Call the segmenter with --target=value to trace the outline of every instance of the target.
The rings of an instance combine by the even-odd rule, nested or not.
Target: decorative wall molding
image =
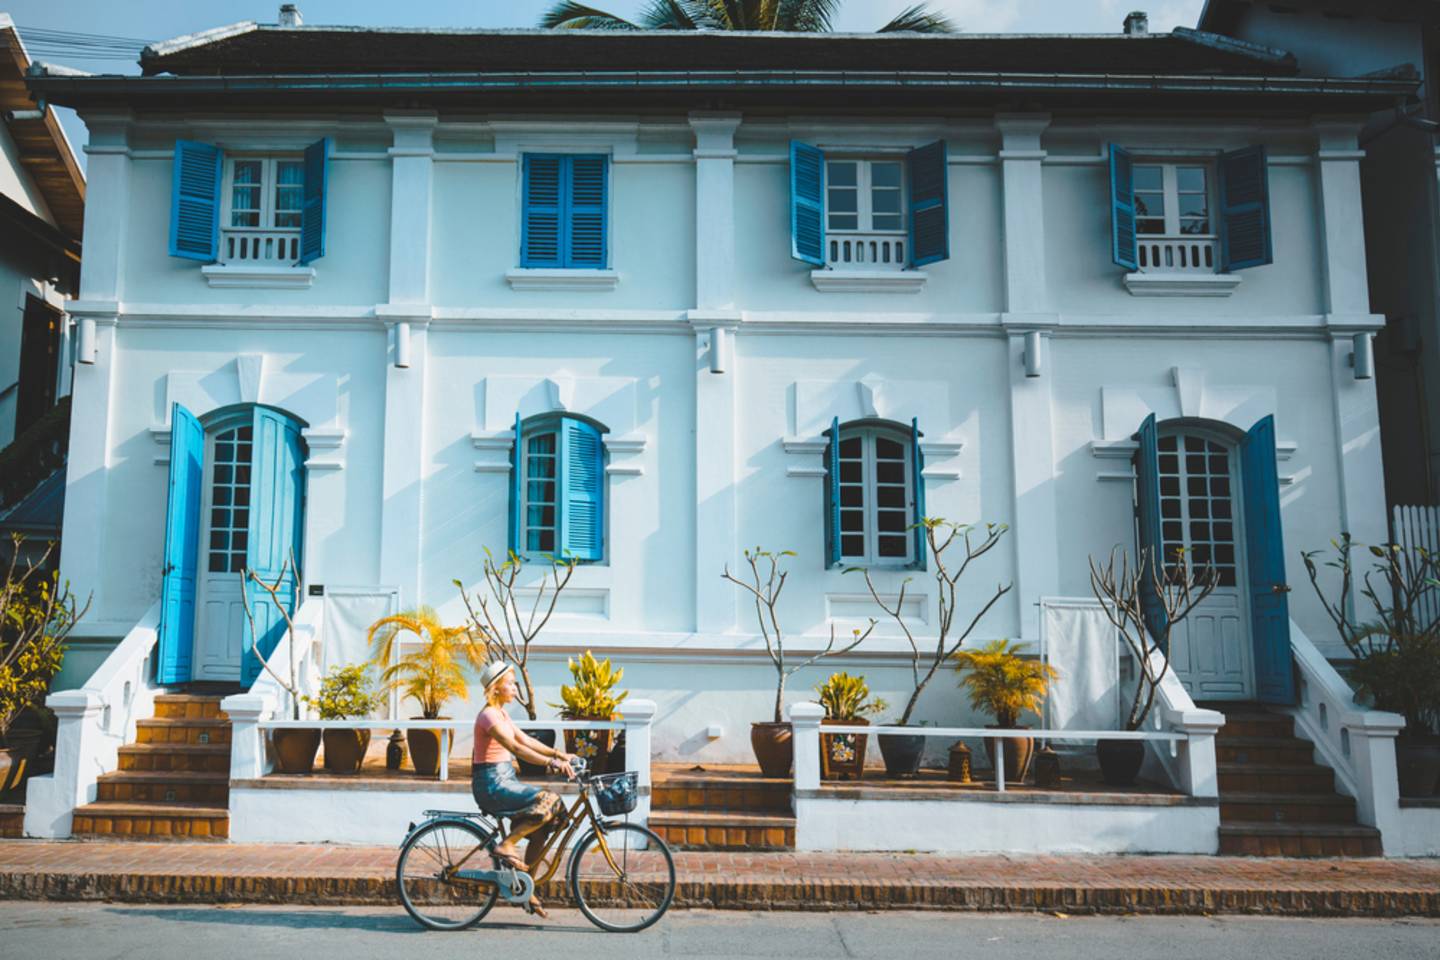
[[[1112,468],[1098,471],[1096,475],[1097,480],[1115,480],[1134,481],[1135,475],[1131,462],[1139,444],[1134,440],[1102,441],[1090,441],[1089,448],[1093,458],[1107,462]],[[1276,440],[1276,463],[1286,463],[1294,457],[1298,450],[1298,444],[1293,441]],[[1297,475],[1293,472],[1278,474],[1279,486],[1290,486],[1296,481]]]
[[[344,445],[349,432],[341,428],[304,428],[301,433],[308,447],[309,454],[305,462],[307,469],[314,470],[339,470],[345,467]]]
[[[237,356],[237,379],[241,401],[248,403],[258,403],[261,392],[265,357],[262,353]]]
[[[642,476],[645,471],[640,460],[648,441],[647,435],[638,431],[620,435],[607,434],[604,439],[605,448],[610,460],[606,467],[606,475],[620,477]],[[513,429],[501,431],[473,431],[470,438],[472,447],[480,453],[473,466],[474,471],[480,473],[508,474],[511,469],[511,454],[513,447]]]
[[[485,378],[479,391],[481,408],[476,411],[476,426],[471,434],[484,437],[512,430],[516,413],[523,419],[547,413],[566,412],[581,414],[595,420],[609,429],[607,444],[614,438],[627,436],[638,430],[637,383],[636,378],[575,376],[562,369],[548,376],[500,375]]]
[[[296,289],[311,288],[316,275],[316,269],[308,266],[265,267],[234,264],[210,264],[201,267],[201,274],[211,288]]]
[[[1123,275],[1122,282],[1129,295],[1140,297],[1201,297],[1205,298],[1228,297],[1240,286],[1243,278],[1238,274],[1225,274],[1149,273],[1131,272]]]
[[[923,289],[930,275],[922,270],[876,271],[817,269],[810,272],[811,283],[817,291],[824,293],[898,293],[917,294]]]
[[[930,441],[922,439],[919,446],[925,462],[921,472],[922,477],[928,480],[959,480],[963,475],[958,465],[951,462],[958,458],[964,447],[964,441]]]
[[[511,288],[518,291],[548,291],[603,292],[613,291],[619,283],[619,273],[614,270],[535,268],[513,268],[506,272],[505,277]]]

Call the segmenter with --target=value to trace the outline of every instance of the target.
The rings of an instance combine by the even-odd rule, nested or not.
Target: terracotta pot
[[[36,772],[36,761],[41,752],[45,735],[41,731],[27,728],[23,729],[12,727],[3,741],[4,748],[13,754],[14,760],[10,766],[8,776],[0,778],[0,793],[16,789],[23,783],[25,779]]]
[[[926,738],[920,735],[880,734],[877,739],[885,766],[887,776],[895,778],[909,778],[917,775],[923,755]]]
[[[868,734],[842,733],[829,734],[821,733],[821,777],[826,780],[860,780],[863,773],[865,753],[868,739]],[[821,726],[836,726],[869,725],[869,720],[857,719],[843,720],[823,720]]]
[[[557,738],[555,729],[527,729],[522,725],[516,724],[521,730],[550,748],[554,747]],[[521,777],[529,777],[542,776],[547,772],[545,764],[535,764],[518,757],[519,770]]]
[[[995,741],[999,739],[1003,740],[1003,754],[1006,784],[1021,783],[1027,774],[1034,748],[1033,738],[1024,738],[985,738],[984,747],[992,768],[995,769]],[[1029,729],[1025,726],[1003,728],[996,725],[986,725],[987,729]]]
[[[323,733],[324,757],[324,767],[328,772],[340,774],[352,774],[359,773],[371,741],[371,730],[325,729]]]
[[[590,771],[597,772],[607,772],[609,756],[613,743],[613,730],[564,730],[565,751],[583,758],[586,762]],[[567,718],[571,719],[594,719],[592,718]]]
[[[411,728],[406,730],[406,737],[413,769],[418,776],[438,778],[440,767],[440,743],[442,730],[435,729]],[[447,756],[453,749],[455,739],[453,733],[449,738]],[[414,719],[429,719],[448,720],[447,716],[436,718],[411,718]]]
[[[293,774],[307,774],[312,772],[315,758],[321,742],[321,730],[313,728],[282,728],[273,731],[273,740],[278,770],[282,773]]]
[[[787,722],[752,722],[751,743],[763,776],[775,778],[790,778],[793,766],[793,753],[792,726]]]
[[[1396,757],[1400,796],[1416,798],[1434,796],[1440,787],[1440,743],[1432,743],[1411,741],[1396,743]]]
[[[0,795],[15,787],[23,781],[28,763],[23,750],[11,747],[0,748]]]
[[[1104,782],[1113,786],[1130,786],[1134,784],[1143,764],[1145,752],[1144,740],[1098,740],[1096,744],[1096,753]]]

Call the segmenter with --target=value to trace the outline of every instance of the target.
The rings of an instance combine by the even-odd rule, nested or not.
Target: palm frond
[[[559,0],[543,14],[538,25],[544,28],[569,29],[616,30],[638,30],[642,28],[630,21],[618,16],[573,0]]]
[[[930,11],[927,4],[922,3],[909,6],[876,32],[882,33],[899,32],[910,32],[936,34],[947,34],[959,32],[954,23],[944,14]]]
[[[774,4],[773,22],[764,29],[807,33],[828,32],[832,30],[832,20],[840,5],[840,0],[778,0]]]
[[[705,3],[694,0],[653,0],[638,18],[644,29],[675,30],[699,30],[706,19]]]

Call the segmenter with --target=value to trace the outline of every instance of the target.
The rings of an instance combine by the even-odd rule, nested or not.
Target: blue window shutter
[[[1262,145],[1222,154],[1219,161],[1220,223],[1220,271],[1225,272],[1273,263],[1273,257],[1269,202],[1266,150]]]
[[[1138,269],[1135,208],[1133,186],[1133,162],[1129,152],[1112,143],[1109,147],[1110,161],[1110,200],[1112,223],[1112,260],[1116,265],[1133,271]]]
[[[1151,574],[1152,570],[1163,578],[1165,561],[1161,531],[1161,514],[1158,453],[1158,432],[1155,415],[1151,413],[1142,424],[1136,436],[1138,447],[1134,460],[1136,479],[1136,508],[1137,564],[1141,565],[1140,592],[1142,615],[1153,637],[1160,637],[1167,626],[1167,615]]]
[[[838,417],[832,419],[832,425],[828,432],[829,440],[826,455],[825,518],[826,568],[840,567],[841,561],[840,512],[840,473],[839,464],[840,442]]]
[[[572,268],[592,268],[603,269],[607,264],[607,195],[608,189],[607,158],[601,154],[565,157],[568,169],[567,186],[567,218],[565,266]]]
[[[790,141],[790,182],[792,257],[818,267],[824,267],[824,181],[825,159],[824,152],[813,146],[797,141]]]
[[[603,560],[604,491],[603,443],[600,432],[591,424],[577,419],[563,418],[560,425],[560,452],[559,465],[560,511],[559,552],[562,557],[588,561]]]
[[[1296,693],[1292,662],[1283,539],[1277,473],[1274,417],[1268,416],[1258,422],[1248,433],[1241,447],[1242,521],[1245,533],[1257,699],[1261,702],[1290,705],[1296,702]]]
[[[947,147],[945,141],[941,140],[912,150],[907,154],[907,174],[909,193],[909,241],[911,266],[919,267],[949,258]]]
[[[921,433],[918,428],[918,418],[912,418],[911,441],[911,465],[914,495],[912,522],[915,526],[913,532],[914,539],[915,559],[910,566],[914,569],[926,570],[928,562],[928,542],[925,528],[922,523],[926,515],[923,469],[924,460],[920,445]]]
[[[306,473],[299,424],[279,412],[256,406],[253,413],[253,434],[246,566],[271,585],[284,573],[278,596],[292,617],[299,603],[299,567],[303,568],[303,523]],[[285,634],[285,621],[264,589],[247,580],[245,587],[262,656],[268,658]],[[263,666],[251,648],[251,631],[246,622],[242,655],[242,683],[247,687],[259,677]]]
[[[201,513],[204,491],[204,432],[197,418],[180,403],[172,404],[169,482],[165,537],[160,619],[156,662],[156,681],[161,684],[185,683],[191,679]]]
[[[508,553],[519,556],[523,554],[521,516],[523,497],[523,441],[520,415],[517,411],[514,422],[511,462],[509,508],[508,513]]]
[[[521,267],[563,267],[564,245],[562,241],[564,193],[565,158],[552,155],[525,154],[523,161],[523,190]]]
[[[303,167],[304,173],[299,264],[306,265],[324,256],[326,235],[326,215],[328,184],[328,162],[331,146],[331,138],[325,138],[312,144],[305,149]]]
[[[172,204],[170,225],[169,252],[171,256],[211,263],[218,258],[220,196],[223,175],[223,151],[210,144],[181,140],[176,140],[172,171]]]

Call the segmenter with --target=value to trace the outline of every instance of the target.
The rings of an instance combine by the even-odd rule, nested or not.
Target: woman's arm
[[[489,735],[514,755],[535,764],[544,765],[548,769],[558,769],[573,778],[573,772],[569,764],[569,757],[562,752],[549,748],[518,730],[513,724],[505,722],[496,722],[489,729]]]
[[[566,761],[574,759],[574,755],[569,754],[558,748],[546,744],[516,727],[514,727],[518,741],[537,751],[544,756]]]

